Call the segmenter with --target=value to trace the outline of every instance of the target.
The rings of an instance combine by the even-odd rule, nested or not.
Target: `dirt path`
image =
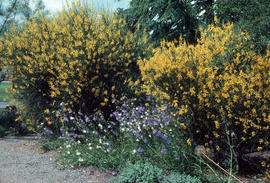
[[[75,183],[104,183],[109,182],[109,179],[113,176],[109,173],[101,172],[96,169],[97,168],[90,167],[73,170],[71,169],[62,169],[56,166],[54,162],[56,154],[55,152],[42,153],[39,149],[36,140],[32,137],[9,137],[7,138],[0,138],[0,183]]]

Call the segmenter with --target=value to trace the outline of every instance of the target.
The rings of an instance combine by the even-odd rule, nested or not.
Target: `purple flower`
[[[65,116],[63,119],[66,123],[67,122],[69,121],[68,117]]]
[[[53,131],[49,130],[51,129],[45,128],[43,129],[49,134],[53,134]]]
[[[170,144],[170,141],[166,135],[160,137],[162,138],[162,139],[166,141],[167,144]]]
[[[145,142],[143,143],[146,143],[148,142],[148,139],[146,138],[145,137],[143,141]]]
[[[140,153],[144,152],[144,151],[140,146],[138,149],[139,154]]]
[[[112,99],[112,103],[115,103],[116,101],[116,99]]]
[[[158,131],[156,135],[157,137],[158,135],[158,137],[162,135],[160,131]]]
[[[162,148],[161,151],[162,154],[166,154],[167,152],[168,151],[164,148]]]
[[[40,139],[41,137],[42,136],[39,135],[35,136],[35,139]]]
[[[178,154],[176,154],[174,155],[175,159],[175,160],[179,160],[179,158]]]
[[[151,97],[149,95],[146,100],[148,102],[152,101],[151,100]]]

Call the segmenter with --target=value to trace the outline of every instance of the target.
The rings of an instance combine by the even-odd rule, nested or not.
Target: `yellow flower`
[[[219,151],[220,151],[220,147],[218,146],[216,146],[216,150]]]
[[[187,143],[190,147],[191,146],[191,142],[190,138],[188,140],[187,138]]]
[[[213,122],[215,123],[215,128],[218,129],[220,128],[220,123],[217,121]]]

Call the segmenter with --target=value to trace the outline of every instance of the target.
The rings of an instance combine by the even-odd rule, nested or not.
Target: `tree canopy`
[[[180,35],[189,42],[195,42],[198,24],[198,21],[196,17],[196,12],[189,0],[131,0],[129,8],[124,10],[122,9],[118,10],[118,15],[126,20],[131,30],[140,25],[145,29],[146,29],[150,36],[150,40],[154,42],[157,46],[162,39],[172,41],[179,38]]]
[[[124,18],[127,22],[130,29],[133,30],[139,25],[149,33],[150,39],[155,45],[159,45],[159,42],[164,39],[170,41],[177,39],[181,35],[190,43],[196,43],[196,39],[199,35],[198,26],[206,26],[213,23],[215,15],[222,22],[232,22],[242,31],[248,32],[252,38],[254,46],[262,50],[270,41],[270,0],[131,0],[129,8],[125,9],[118,9],[118,16]]]
[[[216,11],[217,17],[221,20],[225,22],[234,22],[240,29],[248,32],[252,36],[254,44],[260,48],[257,49],[262,49],[262,47],[269,43],[270,39],[270,0],[216,0]]]

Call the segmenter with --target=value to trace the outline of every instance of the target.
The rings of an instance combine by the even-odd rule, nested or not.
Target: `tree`
[[[253,44],[260,50],[265,50],[266,45],[270,43],[270,0],[216,0],[216,10],[217,17],[221,20],[225,22],[234,22],[241,30],[246,31],[250,34],[253,40]]]
[[[198,15],[197,15],[199,20],[201,20],[201,23],[208,25],[212,23],[213,23],[215,14],[214,15],[214,10],[215,0],[193,0],[195,1],[191,1],[194,7],[196,8]]]
[[[43,1],[41,0],[34,0],[35,7],[34,10],[30,7],[30,0],[0,0],[0,35],[2,34],[10,28],[13,23],[18,23],[20,20],[25,19],[29,19],[31,15],[37,14],[37,13],[41,11],[46,14],[46,11],[44,11],[45,7]]]
[[[198,23],[195,10],[192,6],[189,0],[131,0],[129,8],[124,10],[119,8],[118,12],[118,16],[125,19],[130,29],[133,30],[139,25],[144,29],[146,29],[150,36],[150,39],[156,46],[159,45],[160,41],[164,39],[168,41],[172,41],[179,38],[180,34],[186,40],[190,43],[195,43],[196,41]]]

